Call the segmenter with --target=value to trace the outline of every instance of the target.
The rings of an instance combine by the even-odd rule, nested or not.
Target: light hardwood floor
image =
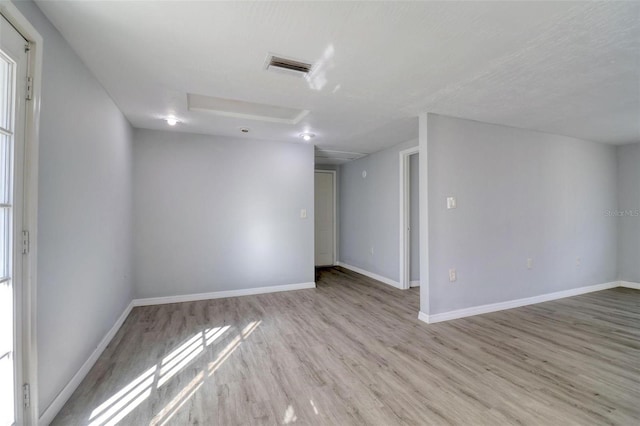
[[[419,289],[400,291],[339,267],[318,270],[317,289],[205,301],[136,308],[57,418],[54,425],[101,424],[153,425],[320,424],[350,425],[441,424],[487,425],[506,424],[640,424],[640,291],[619,288],[536,305],[431,325],[418,321]]]

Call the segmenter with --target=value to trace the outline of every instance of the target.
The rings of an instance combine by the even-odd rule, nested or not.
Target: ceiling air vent
[[[312,65],[303,61],[293,59],[275,55],[269,53],[266,63],[266,69],[268,70],[280,72],[301,76],[308,74],[312,70]]]

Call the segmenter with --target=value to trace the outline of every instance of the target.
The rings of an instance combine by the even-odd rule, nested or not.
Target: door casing
[[[400,197],[399,201],[400,211],[399,244],[400,286],[403,290],[410,288],[410,231],[409,227],[410,223],[410,188],[409,159],[411,155],[419,153],[421,149],[417,146],[399,152],[399,176],[400,186],[399,191]],[[422,270],[420,274],[422,280]]]

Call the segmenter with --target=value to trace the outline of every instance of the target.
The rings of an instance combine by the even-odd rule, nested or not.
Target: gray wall
[[[618,156],[618,194],[619,202],[618,206],[621,216],[617,217],[618,225],[618,256],[619,278],[624,281],[640,283],[640,160],[640,143],[631,145],[619,146],[617,150]]]
[[[399,279],[399,151],[418,145],[417,140],[412,140],[342,165],[340,171],[340,219],[341,229],[339,245],[340,261],[396,281]],[[363,169],[367,171],[367,178],[362,178]],[[373,247],[373,255],[369,250]]]
[[[429,304],[427,308],[426,292],[422,292],[422,310],[434,314],[480,305],[505,301],[613,281],[617,279],[617,221],[605,215],[605,211],[617,207],[617,168],[615,147],[565,137],[434,115],[428,115],[429,244]],[[446,210],[446,196],[457,196],[458,209]],[[448,268],[457,268],[458,282],[449,283]],[[533,269],[527,271],[526,258],[533,258]],[[581,257],[581,266],[576,266],[576,257]]]
[[[115,104],[57,31],[32,2],[16,2],[17,6],[44,38],[44,55],[40,131],[39,176],[37,317],[39,406],[42,413],[87,359],[130,302],[132,295],[130,256],[131,182],[131,128]]]
[[[420,277],[420,259],[419,222],[419,154],[414,154],[409,157],[410,179],[410,228],[410,281],[419,281]]]
[[[261,287],[314,281],[314,151],[310,145],[247,140],[172,132],[136,130],[134,136],[134,275],[137,297],[156,297]],[[307,208],[308,217],[301,220],[299,211]]]

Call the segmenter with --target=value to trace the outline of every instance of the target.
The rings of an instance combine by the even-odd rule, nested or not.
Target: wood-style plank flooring
[[[364,424],[379,425],[455,424],[472,425],[523,424],[541,425],[598,424],[640,425],[640,291],[618,288],[501,312],[430,325],[418,321],[419,289],[401,291],[339,267],[318,270],[317,289],[136,308],[53,423],[57,425],[113,424],[142,425]]]

